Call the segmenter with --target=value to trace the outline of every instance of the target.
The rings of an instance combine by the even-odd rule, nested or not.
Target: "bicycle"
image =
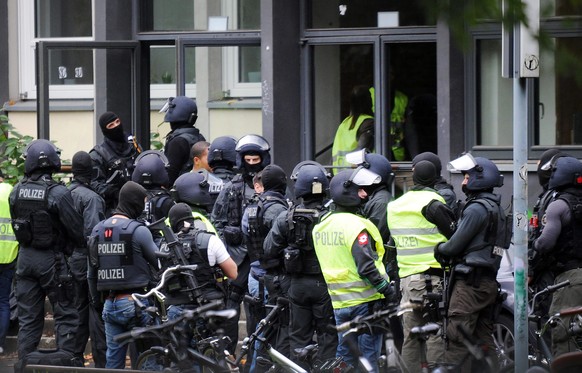
[[[154,370],[158,371],[187,373],[199,372],[199,366],[203,372],[212,372],[216,373],[229,372],[239,372],[238,368],[229,358],[230,354],[224,349],[229,341],[218,328],[218,335],[205,342],[206,349],[202,352],[190,345],[190,340],[184,337],[184,325],[196,320],[203,319],[210,325],[214,325],[224,320],[234,317],[236,312],[232,310],[215,310],[223,306],[222,301],[214,301],[191,310],[184,310],[179,317],[158,325],[136,328],[128,332],[115,336],[114,340],[119,343],[125,343],[153,335],[167,342],[162,346],[155,346],[141,353],[137,360],[136,369],[149,371]]]
[[[554,285],[550,285],[543,289],[533,294],[530,301],[528,316],[529,324],[529,348],[528,359],[530,367],[535,366],[539,366],[549,370],[553,357],[550,346],[550,342],[545,331],[542,332],[545,315],[540,315],[536,307],[537,300],[546,296],[570,284],[568,280]],[[512,369],[514,362],[514,339],[513,335],[514,327],[514,323],[512,317],[503,311],[497,319],[493,335],[500,369]]]
[[[399,353],[394,344],[394,339],[390,327],[389,318],[395,316],[400,316],[402,313],[411,311],[414,306],[400,307],[390,306],[386,309],[377,311],[365,316],[358,316],[352,320],[334,327],[339,332],[345,332],[344,336],[354,333],[356,334],[365,333],[371,333],[373,329],[382,330],[384,339],[384,354],[379,357],[378,364],[380,371],[388,373],[395,373],[407,371],[406,367]],[[370,362],[360,354],[356,346],[351,346],[350,350],[358,360],[358,368],[363,371],[372,372],[372,366]]]
[[[270,337],[274,332],[273,324],[280,313],[284,311],[288,306],[289,302],[286,298],[278,297],[276,303],[266,316],[258,322],[255,331],[250,335],[244,338],[240,353],[235,361],[236,366],[241,364],[242,359],[246,356],[257,341],[260,342],[260,348],[268,354],[270,361],[261,357],[257,357],[257,364],[266,365],[270,366],[269,372],[281,371],[292,373],[307,373],[307,371],[280,352],[275,349],[269,342]],[[252,298],[247,301],[252,302]]]

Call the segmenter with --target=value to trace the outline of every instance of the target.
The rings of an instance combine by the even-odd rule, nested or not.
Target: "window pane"
[[[176,66],[175,55],[175,47],[171,46],[152,46],[150,49],[150,78],[151,84],[172,84],[176,83],[176,74],[175,70]]]
[[[255,83],[260,82],[261,78],[260,48],[261,47],[239,47],[239,82],[244,83]]]
[[[582,107],[580,103],[582,95],[582,81],[580,74],[579,62],[582,58],[582,38],[557,38],[555,42],[555,51],[545,51],[539,60],[543,62],[540,74],[544,73],[544,79],[540,81],[540,144],[557,145],[582,145]],[[555,140],[552,133],[555,132]]]
[[[582,2],[574,0],[540,0],[540,13],[541,17],[564,16],[569,16],[582,15]]]
[[[49,79],[50,85],[93,84],[93,50],[57,50],[51,49],[49,52]]]
[[[35,6],[36,12],[35,37],[40,38],[75,37],[88,37],[92,36],[92,7],[91,0],[35,0]]]
[[[511,79],[505,79],[501,77],[501,40],[480,40],[478,44],[478,105],[479,109],[477,136],[477,145],[488,145],[492,146],[505,145],[511,146],[513,143],[513,133],[512,129],[513,117],[513,92]]]
[[[203,0],[139,0],[141,19],[141,31],[200,31],[208,29],[208,18],[217,16],[228,17],[228,29],[260,29],[260,0],[229,0],[221,1],[215,0],[211,1]]]
[[[428,20],[425,15],[425,11],[421,4],[422,0],[401,0],[389,1],[367,0],[311,0],[311,23],[310,28],[350,28],[373,27],[389,27],[408,26],[431,25],[436,23],[432,20]]]
[[[350,113],[350,93],[355,86],[361,86],[372,87],[373,83],[374,59],[373,45],[369,44],[352,44],[350,45],[316,46],[314,50],[314,95],[313,106],[315,111],[314,115],[315,135],[315,160],[325,165],[332,165],[331,153],[335,135],[340,124]]]

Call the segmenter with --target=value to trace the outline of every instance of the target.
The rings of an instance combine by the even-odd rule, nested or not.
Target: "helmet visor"
[[[239,139],[236,146],[236,151],[239,151],[248,145],[253,145],[259,147],[261,151],[269,151],[270,147],[269,143],[262,137],[258,135],[247,135]]]
[[[381,181],[381,176],[365,168],[360,166],[356,169],[352,175],[351,179],[353,183],[359,186],[367,186],[375,184],[379,184]]]
[[[470,153],[468,153],[452,161],[447,164],[447,169],[450,171],[468,171],[478,165],[474,158]]]

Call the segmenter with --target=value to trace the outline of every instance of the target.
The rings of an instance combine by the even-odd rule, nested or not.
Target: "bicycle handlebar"
[[[139,299],[146,299],[150,297],[155,294],[158,299],[162,302],[166,299],[165,295],[159,291],[166,285],[167,280],[173,272],[188,271],[195,271],[199,265],[190,264],[192,265],[176,265],[168,268],[163,272],[160,280],[158,284],[153,288],[144,294],[134,293],[130,294],[136,303],[141,309],[145,309],[145,305]]]
[[[399,309],[397,306],[389,306],[389,308],[383,310],[377,311],[369,315],[365,316],[358,316],[351,320],[335,326],[336,331],[341,332],[345,332],[351,329],[360,329],[363,327],[368,328],[370,323],[373,323],[395,315],[398,313]]]
[[[565,280],[567,281],[564,281],[554,285],[550,285],[538,292],[534,294],[533,299],[532,297],[532,302],[530,314],[532,314],[535,310],[535,306],[537,297],[550,293],[552,293],[566,286],[570,285],[570,280]]]

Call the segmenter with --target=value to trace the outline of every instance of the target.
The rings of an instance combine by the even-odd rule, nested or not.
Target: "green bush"
[[[0,168],[3,172],[5,181],[13,185],[17,183],[20,178],[24,175],[24,159],[22,155],[25,148],[34,138],[30,136],[25,136],[18,133],[10,123],[8,118],[5,114],[4,109],[0,109]]]

